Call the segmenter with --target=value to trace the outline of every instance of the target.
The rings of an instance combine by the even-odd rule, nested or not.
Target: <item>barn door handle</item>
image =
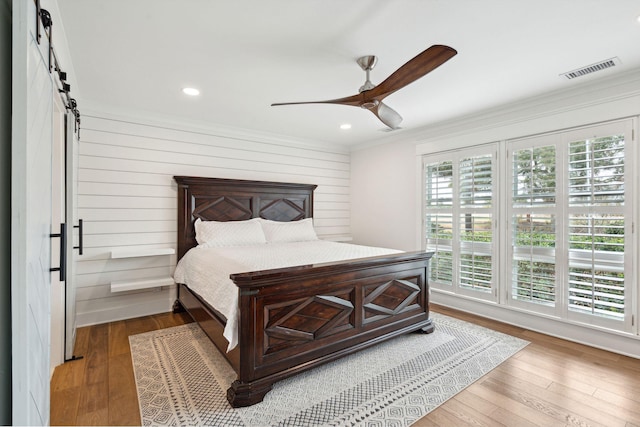
[[[50,272],[59,271],[59,280],[62,282],[66,280],[66,242],[67,236],[65,223],[60,223],[60,233],[50,234],[50,238],[60,238],[60,267],[54,268],[50,268]]]
[[[84,220],[80,219],[78,221],[78,225],[75,225],[74,228],[78,228],[79,232],[78,241],[79,245],[78,246],[74,246],[73,249],[79,249],[79,255],[83,255],[83,221]]]

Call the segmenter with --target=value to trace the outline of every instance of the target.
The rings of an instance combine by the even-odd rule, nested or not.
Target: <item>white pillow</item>
[[[307,218],[302,220],[287,222],[283,222],[261,219],[262,228],[267,241],[270,243],[276,243],[295,242],[319,240],[313,226],[312,218]]]
[[[207,247],[215,247],[238,246],[258,244],[265,244],[266,240],[262,228],[258,219],[254,219],[242,221],[230,221],[226,222],[210,221],[203,221],[198,218],[195,222],[196,241],[200,246]]]

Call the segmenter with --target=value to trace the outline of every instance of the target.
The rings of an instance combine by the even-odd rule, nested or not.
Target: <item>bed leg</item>
[[[428,319],[428,323],[422,328],[416,331],[421,333],[428,334],[429,334],[435,331],[435,326],[432,320],[433,319]]]
[[[172,307],[172,311],[174,314],[184,312],[186,311],[182,304],[179,300],[176,300],[173,305]]]
[[[250,406],[260,402],[264,399],[264,397],[272,388],[272,383],[260,384],[261,385],[246,383],[242,383],[236,380],[232,383],[230,388],[227,391],[227,398],[232,407],[241,407]]]

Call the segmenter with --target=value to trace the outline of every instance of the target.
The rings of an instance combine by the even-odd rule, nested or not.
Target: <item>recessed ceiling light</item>
[[[351,129],[351,124],[347,123],[345,123],[340,125],[340,129],[345,130]]]
[[[182,89],[183,93],[187,94],[185,95],[196,96],[200,94],[200,92],[198,89],[189,87],[188,87]]]

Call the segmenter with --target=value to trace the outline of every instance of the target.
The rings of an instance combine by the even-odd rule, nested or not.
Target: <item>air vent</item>
[[[615,66],[620,65],[620,61],[618,57],[614,57],[603,61],[561,74],[559,75],[565,77],[568,79],[572,79],[595,72],[610,68]]]

